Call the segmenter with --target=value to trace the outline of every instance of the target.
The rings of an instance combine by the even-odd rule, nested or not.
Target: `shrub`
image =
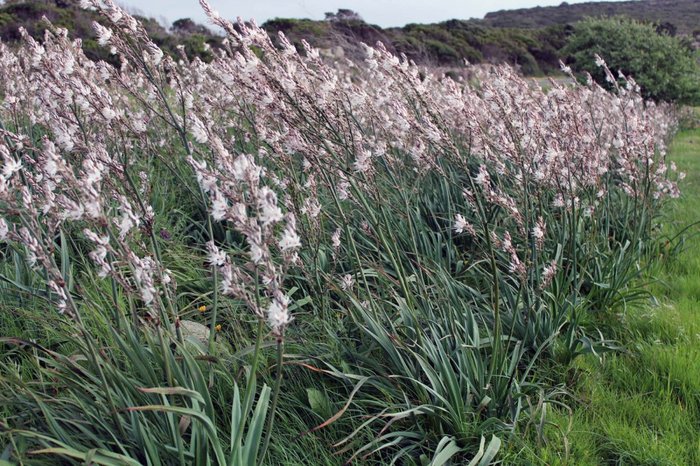
[[[605,19],[588,19],[576,24],[575,30],[563,52],[568,57],[572,67],[577,71],[589,73],[599,83],[610,88],[610,83],[606,83],[606,76],[603,70],[596,65],[596,54],[604,59],[613,72],[619,71],[626,75],[631,75],[640,86],[643,96],[659,101],[676,101],[680,103],[700,103],[700,68],[690,48],[679,39],[663,33],[659,34],[655,26],[620,17]]]

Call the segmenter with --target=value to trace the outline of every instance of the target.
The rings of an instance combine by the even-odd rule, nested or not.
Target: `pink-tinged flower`
[[[7,223],[5,219],[4,218],[0,218],[0,241],[6,239],[9,232],[9,228]]]
[[[101,278],[105,278],[112,270],[112,266],[106,260],[108,252],[107,246],[109,245],[110,236],[100,236],[88,229],[84,229],[83,232],[86,237],[96,245],[95,250],[91,251],[88,255],[99,268],[98,276]]]
[[[544,231],[540,226],[536,225],[532,230],[532,235],[536,240],[540,240],[544,238]]]
[[[106,46],[109,42],[112,37],[113,33],[111,29],[107,28],[94,21],[93,26],[97,35],[98,41],[99,46]]]
[[[101,113],[103,116],[108,122],[113,119],[116,118],[117,114],[111,109],[107,107],[101,109]]]
[[[156,271],[156,262],[150,257],[139,258],[133,251],[128,251],[128,259],[133,271],[133,275],[135,283],[139,291],[142,300],[146,306],[151,306],[157,294],[157,291],[154,284],[154,275]]]
[[[116,5],[111,2],[107,4],[107,14],[109,19],[115,24],[119,22],[124,16],[122,9]]]
[[[510,253],[514,253],[514,248],[512,244],[512,238],[509,232],[506,231],[503,240],[500,242],[500,246],[504,252]]]
[[[256,264],[260,263],[262,260],[264,256],[264,252],[260,245],[253,243],[250,244],[250,249],[249,254],[252,262]]]
[[[94,198],[85,200],[85,213],[89,218],[94,219],[99,218],[102,213],[102,207],[98,198]]]
[[[89,158],[84,160],[82,167],[83,169],[83,183],[86,188],[86,190],[90,190],[95,184],[102,180],[103,172],[105,169],[104,165],[98,161]]]
[[[119,237],[122,241],[132,228],[138,225],[140,221],[139,217],[134,212],[127,198],[121,194],[117,196],[120,206],[121,215],[118,219],[114,219],[114,223],[119,229]]]
[[[525,265],[520,261],[519,257],[515,251],[511,251],[511,258],[509,266],[509,272],[517,275],[521,278],[524,278],[526,275],[526,270]]]
[[[170,285],[173,283],[172,272],[172,271],[166,268],[162,272],[162,276],[161,281],[163,285]]]
[[[305,201],[304,205],[301,210],[301,212],[307,215],[311,218],[315,218],[319,216],[321,212],[321,205],[314,199],[309,198]]]
[[[58,310],[59,314],[64,314],[66,310],[68,305],[67,296],[63,287],[58,284],[55,280],[48,280],[47,285],[56,296],[57,300],[55,304]]]
[[[221,274],[220,290],[222,294],[229,296],[235,296],[237,293],[238,282],[235,280],[232,266],[230,263],[226,263],[218,269]]]
[[[255,179],[257,179],[256,173],[259,172],[259,168],[255,164],[250,156],[246,154],[241,154],[234,160],[232,173],[235,179],[240,181],[252,178],[251,174],[255,175]]]
[[[482,188],[486,189],[490,187],[490,177],[486,168],[484,165],[480,165],[479,171],[477,175],[474,179],[475,183],[482,187]]]
[[[476,236],[476,232],[474,228],[460,213],[455,215],[455,220],[453,226],[454,231],[458,234],[461,234],[466,231],[470,235],[474,237]]]
[[[79,220],[83,217],[84,213],[84,209],[83,205],[62,196],[60,203],[62,204],[64,208],[62,212],[60,212],[60,217],[64,220],[70,220],[74,221]]]
[[[235,222],[240,225],[246,222],[247,216],[247,209],[245,204],[239,202],[235,202],[229,210],[229,218]]]
[[[208,135],[207,130],[202,121],[197,118],[195,118],[192,122],[190,127],[190,131],[193,136],[198,143],[203,144],[207,143],[209,139]]]
[[[540,286],[542,290],[543,289],[549,286],[557,272],[558,268],[557,260],[553,260],[550,264],[545,267],[542,273],[542,281]]]
[[[362,149],[356,155],[356,159],[353,165],[356,172],[365,173],[369,171],[371,167],[371,161],[372,153],[368,150]]]
[[[277,335],[281,335],[284,329],[292,320],[288,310],[289,298],[281,293],[278,293],[271,302],[267,310],[267,321],[273,332]]]
[[[152,62],[155,66],[159,65],[164,55],[164,54],[161,49],[154,44],[149,42],[148,46],[148,50],[150,58]]]
[[[341,235],[342,231],[341,228],[337,228],[334,232],[331,238],[333,248],[336,250],[340,248],[341,244]]]
[[[191,156],[187,158],[187,160],[193,168],[198,182],[201,188],[207,193],[211,192],[215,188],[217,183],[216,178],[212,174],[207,171],[207,167],[206,162],[202,161],[197,161]]]
[[[263,226],[265,226],[280,222],[284,217],[281,210],[277,204],[277,194],[268,187],[261,187],[258,200],[259,219]]]
[[[227,256],[225,252],[219,249],[213,241],[207,241],[208,258],[208,262],[213,265],[220,266],[225,265]]]
[[[345,291],[351,290],[353,288],[355,281],[352,275],[350,274],[346,274],[342,277],[341,282],[341,289]]]
[[[214,189],[213,195],[211,212],[212,218],[216,221],[220,221],[224,219],[227,211],[228,207],[226,200],[219,190]]]
[[[301,247],[301,242],[299,237],[295,231],[288,225],[285,229],[280,240],[278,244],[281,251],[285,252]]]
[[[2,176],[7,180],[12,177],[13,174],[21,170],[22,166],[22,163],[14,158],[9,157],[6,158],[4,168],[3,166]]]
[[[538,249],[542,249],[544,243],[544,239],[546,234],[546,225],[543,218],[539,216],[538,220],[533,228],[531,233],[534,240]]]

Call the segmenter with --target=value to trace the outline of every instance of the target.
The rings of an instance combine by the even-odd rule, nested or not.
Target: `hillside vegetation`
[[[492,27],[515,28],[541,28],[555,25],[572,24],[582,20],[587,17],[612,16],[624,16],[643,21],[671,24],[679,34],[688,35],[696,34],[700,29],[700,3],[696,0],[637,0],[633,1],[609,2],[590,2],[571,4],[564,2],[558,6],[503,10],[486,14],[483,22]]]
[[[598,2],[569,5],[565,3],[556,7],[523,9],[490,13],[483,19],[456,19],[434,24],[409,24],[403,27],[386,29],[364,22],[359,14],[348,10],[340,10],[336,13],[327,13],[326,21],[287,19],[276,19],[266,22],[263,26],[269,33],[284,32],[292,42],[300,45],[303,39],[314,46],[331,50],[343,48],[343,54],[354,58],[361,55],[362,50],[359,41],[371,44],[381,41],[393,53],[402,54],[419,64],[442,66],[462,66],[464,58],[473,63],[507,63],[517,67],[526,75],[541,75],[559,71],[559,59],[567,58],[562,50],[575,30],[578,22],[586,18],[624,16],[651,24],[658,34],[683,37],[681,41],[689,48],[697,48],[700,35],[700,3],[695,1],[642,0],[631,2]]]
[[[118,59],[105,48],[98,45],[97,37],[92,26],[93,21],[104,22],[95,12],[80,8],[78,0],[7,0],[0,3],[0,38],[3,42],[13,44],[21,40],[20,28],[24,28],[31,37],[41,38],[48,24],[41,19],[46,18],[53,25],[67,29],[72,38],[81,38],[84,52],[91,60],[104,60],[113,64],[118,64]],[[206,59],[210,58],[209,48],[218,46],[222,38],[204,26],[196,24],[188,19],[176,20],[171,27],[167,28],[158,23],[155,19],[136,15],[153,40],[166,53],[172,56],[178,55],[177,49],[178,45],[183,45],[188,56],[196,56]]]
[[[633,2],[601,2],[489,13],[484,19],[456,19],[434,24],[409,24],[400,28],[384,28],[364,22],[360,15],[349,10],[327,13],[327,19],[322,21],[303,19],[273,19],[262,25],[273,36],[280,30],[300,49],[303,40],[321,49],[330,57],[360,60],[364,58],[361,42],[372,45],[381,40],[391,53],[403,54],[420,65],[448,67],[463,67],[465,59],[472,63],[505,63],[517,67],[526,75],[547,75],[558,71],[563,48],[574,29],[572,25],[587,16],[627,15],[640,20],[654,23],[659,32],[686,36],[687,45],[692,45],[700,23],[700,3],[690,0],[673,1],[657,0],[645,0]],[[118,62],[107,50],[97,46],[95,35],[90,26],[92,21],[99,20],[94,13],[80,9],[77,0],[7,0],[0,8],[0,39],[12,43],[20,39],[19,28],[23,27],[34,37],[40,36],[45,26],[40,23],[44,15],[54,24],[68,29],[72,36],[82,38],[85,52],[89,58]],[[217,47],[223,39],[219,34],[184,17],[167,28],[153,19],[136,16],[144,25],[153,41],[167,54],[177,56],[177,45],[183,45],[188,56],[198,56],[206,61],[211,58],[210,47]]]

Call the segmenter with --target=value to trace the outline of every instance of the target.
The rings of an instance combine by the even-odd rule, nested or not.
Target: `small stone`
[[[180,329],[185,340],[194,341],[205,346],[207,345],[210,333],[210,329],[206,326],[197,322],[189,320],[180,320]],[[174,325],[172,330],[175,331]]]

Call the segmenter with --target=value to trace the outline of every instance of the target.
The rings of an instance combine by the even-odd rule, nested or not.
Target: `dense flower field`
[[[12,457],[98,464],[322,464],[308,448],[313,439],[343,460],[407,464],[490,464],[504,439],[558,402],[562,381],[542,374],[548,363],[613,349],[594,322],[645,295],[634,281],[659,248],[657,218],[664,201],[679,194],[676,182],[683,175],[665,161],[665,143],[676,128],[673,107],[643,101],[632,78],[614,75],[599,59],[616,91],[611,94],[592,82],[542,89],[507,67],[474,68],[468,80],[458,81],[423,70],[378,46],[366,46],[366,62],[330,65],[305,43],[299,50],[282,36],[273,40],[253,23],[230,23],[201,2],[211,21],[226,31],[225,47],[211,63],[165,56],[136,20],[110,1],[88,0],[84,6],[100,11],[109,27],[94,24],[102,45],[120,58],[121,68],[88,60],[66,31],[49,24],[42,42],[27,36],[18,50],[0,44],[0,225],[4,355],[0,359],[2,431]],[[51,329],[21,324],[31,317],[52,322]],[[190,320],[208,326],[202,337],[194,337]]]

